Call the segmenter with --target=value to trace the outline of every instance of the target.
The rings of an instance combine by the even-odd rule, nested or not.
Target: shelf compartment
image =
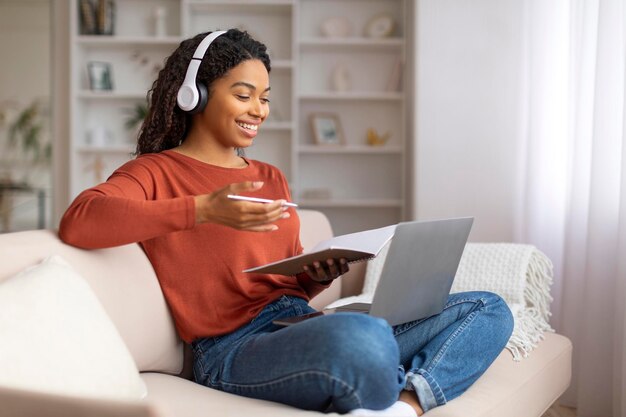
[[[120,36],[90,35],[81,35],[77,37],[77,45],[93,47],[108,47],[112,46],[119,47],[143,46],[147,45],[162,46],[169,46],[176,47],[184,39],[179,36],[155,37],[145,36]]]
[[[404,47],[405,43],[402,38],[386,38],[380,39],[360,37],[332,38],[316,37],[312,37],[308,38],[302,38],[299,43],[301,49],[306,50],[321,49],[319,50],[328,49],[358,48],[360,47],[372,50],[389,50],[390,48],[401,49]]]
[[[180,0],[126,0],[115,2],[115,35],[122,37],[146,37],[155,35],[155,26],[154,13],[156,6],[165,10],[165,34],[168,36],[178,36],[181,34],[180,17]]]
[[[392,35],[401,37],[405,34],[404,16],[405,10],[403,0],[374,0],[370,1],[358,0],[302,0],[300,3],[299,23],[300,27],[300,35],[304,38],[319,36],[321,33],[321,25],[326,19],[338,16],[344,16],[349,20],[353,35],[362,35],[366,26],[372,17],[382,13],[391,15],[397,25]]]
[[[333,49],[304,51],[300,54],[299,61],[300,74],[298,91],[303,95],[315,94],[319,92],[334,92],[339,95],[339,88],[347,96],[361,92],[374,92],[398,97],[401,89],[402,74],[405,70],[403,49],[397,48],[352,48],[348,50]],[[335,78],[339,85],[335,88]]]
[[[268,53],[272,61],[291,60],[293,49],[291,40],[293,32],[292,19],[293,1],[240,1],[193,1],[189,3],[186,18],[188,22],[185,27],[186,32],[189,36],[206,31],[221,30],[232,28],[238,28],[248,31],[253,38],[265,44],[268,48]]]
[[[316,207],[320,208],[324,207],[331,208],[396,208],[402,207],[404,201],[397,199],[363,199],[300,199],[298,202],[299,206],[304,207]]]
[[[88,67],[90,62],[104,62],[110,64],[110,74],[113,87],[112,91],[129,92],[147,91],[151,87],[159,72],[164,66],[165,58],[172,53],[174,46],[154,44],[135,45],[125,44],[121,46],[103,44],[96,48],[79,48],[75,57],[74,70],[76,75],[80,74],[78,87],[83,90],[89,90]]]
[[[404,99],[404,95],[399,92],[378,92],[374,91],[368,92],[369,91],[356,92],[358,91],[350,92],[337,92],[327,91],[329,92],[311,93],[300,93],[299,98],[303,100],[370,100],[393,101],[401,101]]]
[[[270,121],[266,121],[260,126],[261,131],[267,131],[265,130],[274,131],[290,131],[294,129],[294,125],[293,123],[288,121],[286,122]]]
[[[402,208],[398,207],[366,207],[362,206],[358,207],[353,206],[339,207],[327,207],[317,206],[312,207],[323,212],[328,218],[331,224],[332,229],[335,235],[341,235],[396,224],[402,221]]]
[[[261,161],[278,167],[283,173],[289,182],[293,178],[291,166],[291,152],[290,139],[291,131],[273,130],[275,131],[260,131],[258,135],[254,140],[252,145],[244,149],[245,156],[251,159]]]
[[[132,159],[131,155],[127,153],[115,152],[88,152],[84,153],[75,153],[71,161],[74,171],[76,175],[72,179],[74,185],[70,191],[72,199],[76,197],[81,191],[100,183],[104,181],[119,167]]]
[[[403,149],[399,146],[389,146],[385,145],[379,146],[355,145],[345,146],[339,146],[307,145],[303,145],[299,147],[299,152],[303,154],[356,154],[354,155],[363,154],[403,154]]]
[[[147,92],[120,92],[115,90],[107,91],[100,91],[82,90],[78,92],[77,97],[81,99],[96,100],[146,100]]]
[[[271,65],[272,71],[275,70],[289,70],[293,69],[294,65],[293,61],[292,60],[280,59],[273,59],[275,60],[271,60]]]
[[[231,0],[227,1],[203,0],[192,0],[187,2],[193,11],[203,11],[212,8],[218,7],[224,9],[240,8],[245,7],[243,10],[249,11],[253,8],[259,8],[260,11],[265,11],[265,7],[277,6],[290,7],[293,5],[294,0]]]
[[[337,100],[333,101],[315,100],[302,101],[296,125],[298,129],[298,141],[300,146],[314,146],[315,142],[310,123],[311,114],[322,113],[331,113],[338,116],[345,138],[344,146],[350,148],[355,147],[359,149],[363,147],[370,148],[366,141],[368,128],[375,129],[380,135],[391,134],[388,140],[381,149],[404,148],[404,126],[403,117],[404,113],[402,101],[389,100],[385,101],[365,100],[345,101]]]
[[[399,156],[384,156],[373,154],[364,154],[356,158],[348,158],[342,154],[330,154],[318,155],[311,154],[299,159],[300,173],[299,196],[306,197],[307,190],[317,190],[326,189],[330,195],[323,201],[334,202],[344,201],[353,204],[367,202],[371,204],[383,202],[387,204],[400,200],[403,193],[402,163]]]
[[[111,154],[130,154],[135,151],[135,147],[131,145],[118,145],[100,146],[96,146],[85,145],[77,147],[77,151],[81,153]]]

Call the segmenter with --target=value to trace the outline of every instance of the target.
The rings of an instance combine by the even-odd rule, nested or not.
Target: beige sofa
[[[152,268],[142,250],[135,244],[104,250],[84,251],[62,244],[54,231],[41,230],[0,235],[0,281],[52,254],[61,255],[86,279],[99,298],[129,349],[148,389],[147,399],[136,402],[119,402],[73,398],[0,388],[0,416],[169,416],[173,417],[212,416],[299,416],[323,414],[303,411],[279,404],[239,397],[204,387],[190,381],[189,354],[178,337]],[[432,417],[454,416],[465,417],[526,417],[541,416],[564,391],[570,383],[572,346],[568,339],[557,334],[548,334],[529,358],[515,363],[508,351],[504,351],[492,366],[464,395],[428,413]],[[363,265],[355,264],[350,273],[312,301],[313,306],[321,307],[341,296],[358,293],[362,282]],[[333,234],[325,216],[316,211],[300,210],[303,244],[306,248]]]

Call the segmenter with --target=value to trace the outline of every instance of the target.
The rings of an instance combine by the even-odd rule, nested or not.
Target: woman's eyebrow
[[[238,86],[243,86],[256,91],[256,87],[252,84],[246,82],[240,81],[239,82],[235,82],[235,83],[231,85],[231,89]],[[271,89],[271,87],[267,87],[264,91],[265,92],[270,91]]]

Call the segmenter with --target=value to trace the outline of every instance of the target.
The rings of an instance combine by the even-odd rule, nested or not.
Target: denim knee
[[[499,295],[489,292],[475,291],[471,292],[455,293],[450,296],[448,309],[430,322],[426,321],[422,326],[416,326],[413,331],[433,332],[436,336],[426,343],[411,360],[407,378],[407,388],[415,390],[425,411],[437,406],[442,405],[460,395],[485,372],[506,346],[513,329],[513,316],[505,301]],[[434,331],[451,320],[455,320],[444,330]],[[441,326],[437,325],[437,320],[442,320]]]
[[[341,313],[324,317],[325,322],[324,342],[320,341],[320,354],[325,355],[328,361],[324,361],[328,367],[327,371],[340,379],[354,390],[353,398],[359,399],[351,404],[343,403],[339,400],[334,404],[337,412],[345,412],[355,408],[384,409],[396,401],[403,382],[398,373],[399,357],[399,350],[391,328],[386,321],[362,314]]]
[[[487,291],[472,291],[465,293],[466,295],[480,301],[482,304],[481,313],[483,317],[483,325],[488,326],[490,330],[489,337],[493,347],[500,350],[504,349],[510,338],[513,333],[514,322],[513,315],[507,303],[502,297],[495,293]]]
[[[494,343],[498,342],[502,349],[505,347],[513,331],[514,325],[514,319],[511,311],[505,300],[497,294],[491,292],[484,291],[479,292],[480,298],[484,304],[484,310],[489,320],[490,326],[491,336]]]

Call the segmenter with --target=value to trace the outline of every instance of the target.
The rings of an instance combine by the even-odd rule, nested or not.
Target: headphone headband
[[[189,64],[183,83],[179,89],[177,95],[177,104],[183,111],[192,112],[198,108],[198,104],[201,103],[201,93],[198,89],[196,79],[199,68],[205,54],[212,42],[218,37],[226,33],[228,31],[214,31],[204,38],[197,47]]]

